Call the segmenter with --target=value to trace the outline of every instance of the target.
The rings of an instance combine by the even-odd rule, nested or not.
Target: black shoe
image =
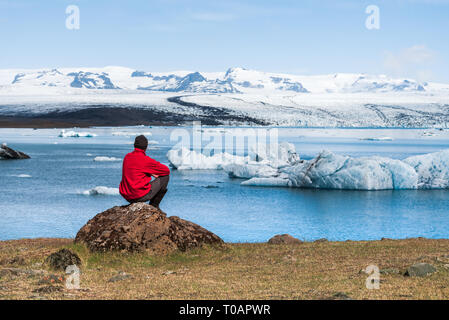
[[[150,205],[155,206],[153,207],[159,208],[159,205],[165,195],[167,191],[167,189],[166,189],[158,192],[150,201]]]

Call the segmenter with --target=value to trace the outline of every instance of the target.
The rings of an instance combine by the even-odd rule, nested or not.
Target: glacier
[[[401,160],[375,156],[356,158],[338,154],[324,150],[311,160],[301,160],[294,147],[291,143],[283,142],[277,146],[276,152],[268,152],[262,147],[250,147],[248,156],[239,156],[226,153],[220,153],[210,156],[184,148],[170,150],[167,155],[171,165],[179,170],[205,169],[224,170],[232,177],[246,179],[240,185],[247,186],[264,186],[350,190],[392,190],[415,189],[449,189],[449,149],[433,153],[414,156]]]
[[[128,108],[130,113],[138,109],[155,112],[166,117],[161,122],[168,122],[175,115],[205,121],[212,117],[216,124],[247,124],[308,127],[420,127],[449,128],[449,84],[433,82],[421,82],[411,79],[395,78],[384,75],[372,75],[353,73],[343,73],[319,75],[298,75],[264,72],[239,68],[230,68],[224,72],[179,71],[151,73],[123,67],[110,66],[102,68],[68,68],[27,70],[19,69],[0,70],[0,116],[32,117],[50,114],[50,120],[64,112],[84,110],[90,108]],[[131,118],[129,125],[137,125]]]

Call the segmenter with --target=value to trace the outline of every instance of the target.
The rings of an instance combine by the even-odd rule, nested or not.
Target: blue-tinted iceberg
[[[449,150],[444,150],[439,152],[415,156],[410,157],[404,160],[404,162],[412,167],[418,173],[418,189],[444,189],[449,188]]]
[[[168,152],[168,157],[173,166],[179,169],[223,169],[232,177],[247,179],[241,185],[252,186],[264,186],[310,188],[360,190],[424,189],[444,189],[449,188],[449,150],[415,156],[400,160],[376,156],[356,158],[332,153],[331,151],[323,151],[314,159],[307,161],[301,161],[293,145],[289,143],[280,143],[275,149],[265,150],[263,145],[250,148],[249,155],[245,157],[223,153],[207,156],[190,150],[172,150]]]
[[[335,154],[329,151],[323,151],[314,159],[299,165],[292,166],[283,171],[288,174],[289,186],[298,187],[336,189],[371,190],[404,189],[416,189],[418,185],[418,174],[411,166],[402,161],[393,159],[378,157],[373,157],[353,158]]]

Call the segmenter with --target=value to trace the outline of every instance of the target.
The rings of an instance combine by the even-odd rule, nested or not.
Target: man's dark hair
[[[137,148],[141,149],[145,151],[146,150],[148,145],[148,141],[146,137],[144,135],[140,135],[135,138],[134,147]]]

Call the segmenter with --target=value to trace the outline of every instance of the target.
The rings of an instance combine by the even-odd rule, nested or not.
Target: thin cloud
[[[191,15],[191,18],[195,20],[201,21],[216,22],[222,22],[234,20],[238,17],[234,15],[226,13],[206,12],[202,12],[200,13],[195,13]]]
[[[396,76],[402,76],[413,77],[422,81],[429,80],[432,76],[432,66],[436,61],[437,53],[423,45],[414,45],[414,46],[407,48],[395,53],[388,51],[384,53],[384,66],[387,72]]]

